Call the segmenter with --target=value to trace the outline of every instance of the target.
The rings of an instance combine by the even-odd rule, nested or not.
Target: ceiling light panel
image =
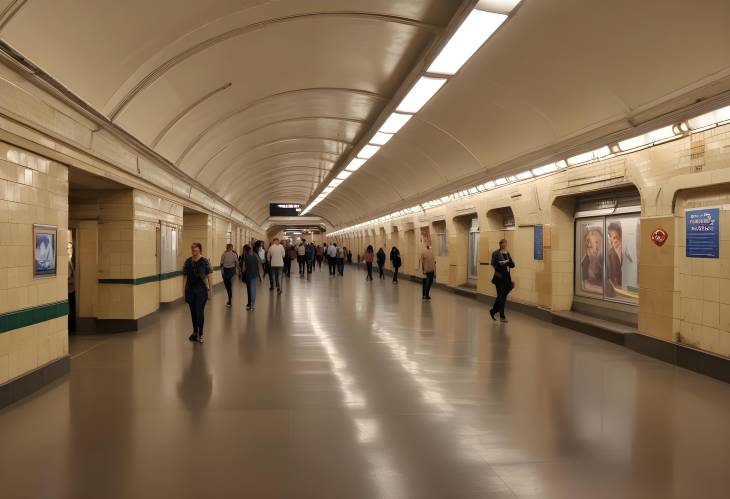
[[[354,172],[356,171],[365,164],[366,160],[365,159],[355,158],[348,165],[345,170],[350,172]]]
[[[474,9],[457,30],[428,69],[428,72],[447,75],[454,75],[489,38],[508,17],[504,14],[500,14]]]
[[[365,145],[360,151],[357,155],[358,158],[367,160],[374,156],[379,150],[381,146],[371,145]]]
[[[352,172],[351,172],[344,170],[337,175],[336,179],[342,180],[346,180],[351,174],[352,176]]]
[[[440,90],[447,80],[443,78],[434,78],[423,76],[416,83],[397,108],[396,111],[406,113],[416,113]]]
[[[382,126],[380,130],[381,133],[394,134],[396,133],[411,119],[412,115],[398,113],[394,111],[389,117]]]
[[[393,134],[383,133],[381,132],[377,132],[370,141],[371,144],[382,146],[386,144],[393,136]]]

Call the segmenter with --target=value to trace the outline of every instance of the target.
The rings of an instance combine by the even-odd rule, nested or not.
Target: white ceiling
[[[210,0],[27,0],[0,32],[5,41],[102,113],[260,223],[266,220],[269,202],[305,202],[387,107],[405,79],[462,4],[461,0]],[[689,103],[688,99],[709,97],[730,90],[730,3],[726,0],[618,0],[525,0],[514,16],[392,141],[314,210],[337,225],[414,203],[443,187],[480,175],[484,176],[525,155],[552,150],[572,140],[628,130],[637,119],[649,119]]]

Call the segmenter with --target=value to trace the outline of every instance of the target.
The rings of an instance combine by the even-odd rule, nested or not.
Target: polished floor
[[[431,303],[422,303],[418,283],[365,282],[364,274],[349,267],[344,278],[330,278],[324,270],[307,282],[293,275],[280,298],[263,288],[255,312],[244,311],[241,285],[236,286],[235,307],[227,311],[222,288],[207,307],[207,343],[189,344],[188,312],[184,304],[161,312],[157,323],[138,333],[72,338],[72,373],[63,380],[0,413],[0,498],[310,498],[314,499],[551,498],[730,498],[730,386],[636,354],[623,348],[514,313],[509,324],[492,323],[484,304],[436,289]]]

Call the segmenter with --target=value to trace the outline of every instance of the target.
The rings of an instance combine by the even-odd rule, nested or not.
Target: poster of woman
[[[599,297],[603,297],[604,271],[604,241],[603,220],[582,220],[577,223],[577,229],[580,237],[576,239],[576,254],[581,255],[580,260],[580,264],[577,270],[578,276],[578,291],[585,295]]]
[[[638,217],[611,217],[606,220],[607,227],[606,231],[608,236],[606,240],[606,296],[622,301],[633,302],[638,301],[638,243],[639,221]]]
[[[33,225],[33,232],[34,254],[34,277],[40,277],[55,276],[57,271],[57,253],[56,249],[57,235],[57,227],[53,226]]]

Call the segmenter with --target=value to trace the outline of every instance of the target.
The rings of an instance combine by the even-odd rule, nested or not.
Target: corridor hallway
[[[730,488],[730,385],[640,355],[629,350],[516,313],[509,314],[510,324],[493,323],[484,304],[437,289],[430,304],[420,300],[420,285],[403,279],[397,287],[388,280],[365,283],[365,275],[348,265],[343,280],[317,271],[309,282],[293,275],[280,298],[261,286],[255,312],[244,311],[245,291],[236,283],[233,310],[225,309],[225,290],[218,288],[207,308],[205,345],[187,342],[190,327],[187,306],[180,303],[158,313],[158,322],[137,333],[73,338],[71,375],[0,412],[0,498],[334,498],[393,499],[546,497],[555,498],[722,498]]]

